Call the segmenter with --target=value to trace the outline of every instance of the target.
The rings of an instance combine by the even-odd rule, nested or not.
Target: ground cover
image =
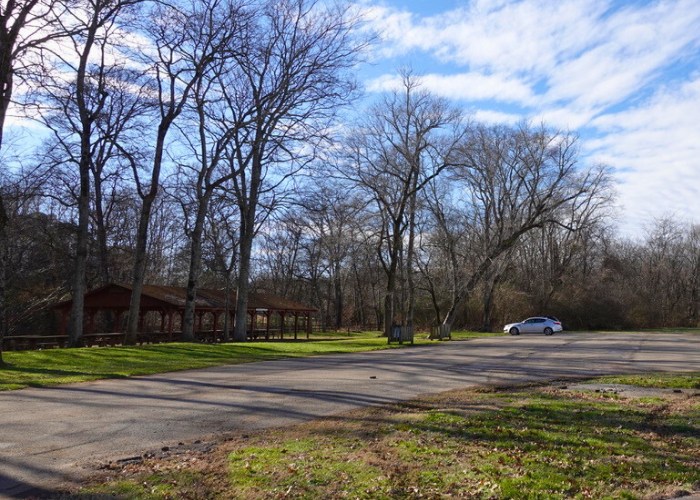
[[[645,375],[644,386],[667,388],[653,397],[626,397],[626,392],[599,390],[607,379],[588,384],[535,386],[515,388],[486,388],[452,391],[401,404],[364,409],[287,428],[228,436],[219,443],[188,445],[128,462],[107,464],[83,489],[63,498],[115,497],[148,499],[179,498],[530,498],[669,498],[700,489],[700,372],[680,375]],[[614,383],[633,385],[640,382],[639,376],[615,377]]]
[[[177,370],[195,369],[218,365],[262,361],[282,358],[357,352],[391,348],[407,347],[408,344],[387,344],[387,340],[375,332],[341,332],[336,334],[317,335],[311,340],[232,343],[219,344],[175,343],[128,347],[111,347],[68,349],[52,349],[33,351],[3,352],[3,356],[6,366],[0,367],[0,390],[7,390],[64,384],[111,378],[120,378],[161,373]],[[472,332],[457,332],[453,338],[458,339],[495,335]],[[431,343],[423,333],[416,336],[416,345]]]

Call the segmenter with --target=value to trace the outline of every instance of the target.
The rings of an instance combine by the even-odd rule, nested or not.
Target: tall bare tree
[[[601,168],[579,169],[577,138],[570,134],[522,124],[516,127],[494,126],[477,126],[459,151],[461,164],[453,178],[467,198],[460,201],[466,209],[464,221],[468,229],[463,233],[466,239],[459,240],[447,231],[443,234],[452,254],[461,256],[454,276],[451,303],[443,323],[452,325],[456,317],[457,307],[468,297],[496,260],[518,243],[523,236],[534,229],[553,224],[575,231],[582,220],[565,217],[562,212],[588,206],[604,206],[609,186],[607,170]],[[460,253],[459,248],[468,249]]]
[[[110,155],[108,151],[100,157],[97,153],[101,146],[111,150],[115,137],[108,141],[99,132],[98,121],[103,120],[113,84],[123,73],[122,64],[105,61],[115,58],[115,36],[119,36],[121,27],[128,10],[141,0],[86,0],[74,5],[71,15],[74,20],[72,24],[78,27],[71,35],[67,44],[44,49],[45,60],[50,63],[52,70],[44,76],[40,92],[49,111],[46,122],[53,131],[56,142],[61,145],[67,157],[67,163],[73,163],[76,168],[79,188],[76,193],[78,218],[73,280],[71,286],[73,300],[69,324],[69,345],[78,346],[82,344],[84,295],[86,286],[86,271],[88,255],[91,195],[91,177],[96,168],[96,161],[100,163],[100,171]]]
[[[44,70],[38,63],[38,51],[52,42],[75,33],[82,28],[71,23],[70,9],[75,7],[71,0],[64,1],[54,0],[3,0],[0,4],[0,149],[3,143],[4,130],[7,114],[12,103],[17,77],[21,80],[32,80]]]
[[[353,95],[354,81],[350,71],[360,55],[363,43],[355,38],[358,20],[348,8],[332,6],[313,0],[268,0],[262,2],[246,38],[246,43],[232,60],[235,66],[225,90],[234,119],[231,126],[236,132],[227,158],[233,175],[232,186],[240,211],[239,268],[234,341],[246,341],[246,316],[253,244],[260,220],[261,205],[266,198],[275,198],[283,186],[317,156],[316,148],[328,135],[340,106],[348,102]]]
[[[340,329],[343,322],[344,302],[344,283],[347,279],[347,272],[348,259],[356,245],[354,234],[358,224],[358,217],[361,212],[362,204],[358,198],[345,190],[341,186],[326,182],[298,201],[302,208],[299,227],[303,229],[306,236],[317,240],[320,248],[321,259],[328,275],[332,292],[330,293],[333,313],[332,323],[335,329]]]
[[[215,0],[199,1],[194,0],[179,6],[157,4],[146,17],[143,30],[152,45],[142,55],[142,61],[150,66],[149,73],[152,78],[158,117],[156,121],[157,129],[152,151],[152,162],[147,181],[141,180],[140,165],[136,160],[132,160],[132,168],[141,205],[137,234],[131,296],[126,337],[126,343],[135,343],[139,326],[141,294],[143,288],[147,261],[148,233],[152,209],[160,188],[160,179],[166,152],[168,135],[175,121],[182,113],[205,74],[225,55],[231,41],[232,31],[226,23],[236,21],[226,16],[238,12],[234,2],[226,0]]]
[[[223,159],[235,133],[235,127],[230,126],[230,111],[225,104],[221,89],[226,79],[225,74],[230,68],[230,60],[243,44],[243,40],[252,12],[241,5],[229,4],[224,7],[231,10],[219,9],[215,14],[217,18],[210,18],[210,22],[221,24],[220,53],[210,65],[206,74],[194,85],[190,102],[186,108],[185,119],[180,129],[183,144],[187,146],[188,159],[195,160],[180,163],[176,176],[179,186],[178,191],[191,202],[182,204],[185,214],[186,232],[190,245],[189,267],[181,338],[186,341],[194,340],[194,323],[196,294],[202,266],[202,248],[205,224],[210,202],[216,190],[222,188],[231,178],[233,174],[226,166]]]
[[[384,331],[388,336],[392,322],[397,320],[395,308],[400,259],[404,258],[408,277],[412,275],[415,231],[415,215],[418,192],[454,162],[454,149],[462,136],[461,113],[449,105],[447,101],[420,89],[419,79],[407,71],[401,74],[401,88],[387,96],[368,113],[369,118],[348,141],[347,152],[349,159],[342,168],[342,175],[366,192],[375,206],[380,226],[380,235],[376,240],[376,249],[386,274],[387,286],[384,301]],[[410,280],[407,304],[402,306],[402,320],[411,325],[413,318],[413,288]]]

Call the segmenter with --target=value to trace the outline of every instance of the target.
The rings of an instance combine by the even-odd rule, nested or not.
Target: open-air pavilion
[[[305,333],[308,339],[312,326],[312,315],[317,309],[291,300],[269,294],[251,292],[248,297],[247,316],[247,334],[250,339],[292,336],[297,340],[299,333]],[[146,340],[177,340],[181,334],[186,297],[186,289],[181,287],[154,285],[144,285],[142,290],[139,323],[139,334]],[[99,329],[117,333],[125,330],[132,290],[130,286],[122,284],[110,284],[85,293],[84,299],[84,334],[94,334]],[[236,292],[227,295],[223,290],[199,289],[196,294],[195,307],[195,335],[199,340],[221,341],[226,313],[228,309],[230,330],[235,316]],[[54,306],[59,316],[59,335],[65,335],[73,300],[67,300]]]

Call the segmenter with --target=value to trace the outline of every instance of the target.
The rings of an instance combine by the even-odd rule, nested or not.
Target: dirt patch
[[[649,388],[630,385],[601,383],[578,383],[576,384],[564,385],[558,386],[559,389],[564,390],[582,392],[590,392],[602,394],[610,394],[619,396],[625,398],[636,398],[634,399],[647,398],[674,399],[685,399],[689,397],[700,397],[700,392],[696,389]]]

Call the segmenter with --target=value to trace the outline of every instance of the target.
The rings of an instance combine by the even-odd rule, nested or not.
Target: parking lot
[[[326,356],[219,367],[120,380],[110,380],[57,387],[0,393],[0,410],[3,432],[0,438],[0,496],[18,496],[30,490],[75,481],[100,462],[130,457],[148,451],[236,431],[286,425],[365,406],[409,399],[417,395],[482,384],[508,385],[526,382],[590,377],[604,374],[661,371],[700,371],[700,336],[689,334],[617,334],[562,333],[551,336],[525,335],[436,343],[431,345],[347,355]]]

